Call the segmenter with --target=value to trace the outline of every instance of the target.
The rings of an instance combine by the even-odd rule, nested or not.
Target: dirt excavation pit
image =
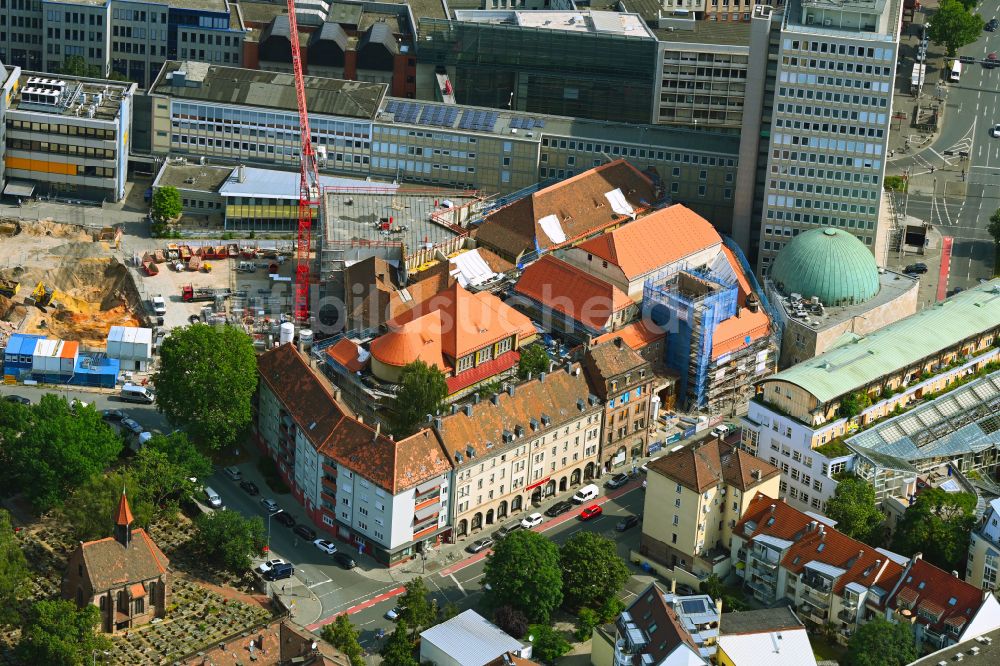
[[[20,282],[18,293],[11,299],[0,296],[0,317],[3,321],[2,331],[41,334],[49,337],[82,342],[85,348],[100,349],[105,346],[109,328],[115,325],[142,326],[143,306],[129,270],[113,256],[106,243],[94,242],[90,233],[76,226],[44,221],[19,223],[13,237],[0,231],[0,254],[8,257],[0,267],[0,277]],[[40,281],[55,292],[51,304],[44,310],[24,303]],[[1,227],[8,221],[0,221]]]

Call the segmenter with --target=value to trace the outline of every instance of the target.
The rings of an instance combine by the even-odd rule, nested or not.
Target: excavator
[[[31,297],[34,301],[36,306],[43,308],[51,304],[55,296],[55,291],[51,288],[46,287],[42,281],[40,281],[32,292]]]

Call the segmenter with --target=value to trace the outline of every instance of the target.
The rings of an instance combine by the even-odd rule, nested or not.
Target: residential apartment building
[[[967,567],[965,578],[967,582],[978,588],[991,592],[997,588],[997,573],[1000,568],[1000,499],[993,499],[990,503],[978,526],[974,529],[970,537]]]
[[[803,513],[778,500],[758,493],[734,530],[731,547],[733,569],[748,590],[762,603],[771,604],[786,599],[793,603],[799,616],[812,627],[834,624],[840,641],[846,642],[858,627],[876,617],[911,624],[918,641],[934,650],[1000,628],[1000,606],[995,597],[926,562],[919,553],[909,558],[861,543],[833,529],[820,515]]]
[[[622,337],[590,347],[584,352],[582,364],[593,391],[605,404],[601,442],[600,462],[602,471],[607,472],[625,466],[631,461],[632,469],[636,468],[638,459],[646,455],[649,442],[650,406],[654,378],[651,365],[641,356],[624,343]]]
[[[656,518],[643,521],[640,554],[672,567],[679,566],[698,575],[715,573],[724,578],[729,571],[729,545],[734,528],[757,493],[777,497],[780,471],[773,466],[716,440],[709,440],[698,446],[686,447],[650,462],[648,468],[644,514]]]
[[[482,400],[477,396],[454,412],[434,419],[433,427],[454,465],[452,516],[455,538],[466,537],[528,509],[546,497],[565,492],[597,476],[603,405],[591,390],[578,364],[546,373]]]
[[[339,401],[334,390],[309,365],[292,344],[285,344],[258,357],[259,388],[255,406],[254,425],[261,453],[273,459],[281,475],[311,520],[320,528],[385,565],[393,566],[415,557],[449,530],[451,462],[433,433],[425,429],[398,442],[352,416]]]
[[[130,140],[135,84],[75,77],[53,77],[22,71],[18,67],[0,68],[4,93],[0,108],[0,136],[3,140],[4,154],[0,162],[0,174],[6,195],[25,198],[37,192],[59,196],[85,199],[118,201],[124,196]]]
[[[813,651],[806,628],[793,609],[787,606],[773,608],[727,612],[722,614],[720,635],[717,642],[716,663],[720,666],[759,666],[762,655],[767,655],[767,666],[817,666]]]
[[[768,157],[764,181],[758,271],[763,274],[786,241],[783,230],[788,227],[795,233],[822,225],[841,228],[857,236],[881,260],[888,230],[879,222],[898,46],[902,4],[900,0],[837,2],[828,0],[790,0],[785,6],[778,38],[779,48],[769,126],[761,125],[760,130],[768,132]]]
[[[854,433],[930,395],[947,390],[952,384],[984,369],[1000,356],[996,342],[1000,327],[1000,280],[994,280],[960,293],[929,308],[863,336],[853,335],[847,343],[758,382],[756,397],[750,401],[747,415],[742,418],[742,447],[782,469],[782,497],[798,509],[822,512],[836,487],[835,475],[850,469],[854,453],[843,442]]]

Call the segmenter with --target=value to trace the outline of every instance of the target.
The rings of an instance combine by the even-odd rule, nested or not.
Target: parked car
[[[574,505],[568,501],[560,501],[550,507],[545,511],[545,515],[549,517],[556,517],[572,509]]]
[[[711,434],[713,438],[725,437],[731,431],[731,427],[727,424],[721,424],[712,429]]]
[[[991,69],[995,68],[998,64],[998,56],[996,52],[992,52],[987,55],[986,59],[982,62],[984,69]]]
[[[641,520],[640,516],[632,515],[625,517],[616,524],[616,531],[623,532],[628,530],[640,524]]]
[[[352,569],[357,566],[355,561],[349,554],[342,552],[337,552],[333,554],[333,561],[345,569]]]
[[[584,521],[592,519],[602,515],[603,511],[602,507],[599,505],[592,505],[585,508],[579,515],[580,520],[584,520]]]
[[[904,273],[909,274],[924,274],[928,272],[928,268],[926,264],[921,262],[908,265],[904,268]]]
[[[475,554],[493,546],[494,542],[492,538],[486,537],[477,540],[466,547],[466,551],[470,553]]]
[[[240,487],[247,493],[251,496],[255,496],[259,494],[259,489],[254,482],[244,480],[239,483]]]
[[[519,521],[503,526],[492,534],[494,540],[499,540],[504,538],[514,531],[523,529],[523,524]]]
[[[117,421],[121,421],[126,418],[128,418],[127,414],[124,411],[116,409],[107,409],[102,411],[102,419],[113,422]]]
[[[23,405],[27,405],[31,404],[30,399],[15,394],[5,395],[4,398],[6,401],[11,402],[18,403]]]
[[[997,18],[992,18],[985,24],[984,29],[987,31],[993,32],[997,30],[1000,25]]]
[[[269,513],[273,513],[279,510],[279,506],[273,499],[267,498],[261,498],[260,503],[265,509]]]
[[[337,548],[332,542],[322,539],[317,539],[313,541],[313,542],[316,547],[327,554],[331,555],[337,552]]]
[[[229,466],[224,468],[224,472],[231,480],[238,481],[242,479],[242,476],[240,471],[237,467],[233,466]]]
[[[629,476],[623,473],[619,473],[614,475],[605,483],[605,487],[612,489],[616,489],[625,485],[629,481]]]
[[[530,529],[542,523],[543,522],[543,518],[542,514],[536,512],[531,514],[524,518],[521,522],[521,526],[526,529]]]
[[[283,563],[273,567],[263,575],[264,580],[275,581],[290,578],[294,573],[294,567],[289,563]]]
[[[132,434],[138,435],[144,432],[144,428],[140,424],[134,420],[130,418],[125,418],[120,421],[120,423],[123,429],[126,430]]]
[[[317,537],[316,531],[312,528],[303,524],[299,524],[294,527],[293,532],[298,536],[308,541],[314,541]]]
[[[403,609],[401,606],[397,606],[387,611],[384,617],[387,619],[394,621],[398,619]]]
[[[995,124],[992,128],[990,132],[991,136],[995,138],[1000,138],[1000,124]]]
[[[277,522],[289,528],[296,526],[296,521],[293,516],[286,512],[283,511],[279,513],[273,515],[273,519]]]
[[[256,569],[259,573],[264,574],[266,573],[276,566],[285,563],[284,559],[278,558],[274,558],[266,561],[259,565]]]

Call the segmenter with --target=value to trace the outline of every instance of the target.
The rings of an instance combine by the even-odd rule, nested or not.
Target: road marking
[[[462,585],[455,576],[454,574],[449,574],[449,577],[454,583],[464,596],[468,596],[468,594]]]
[[[327,583],[332,582],[332,580],[328,578],[327,580],[311,584],[307,586],[310,589],[323,585]]]

